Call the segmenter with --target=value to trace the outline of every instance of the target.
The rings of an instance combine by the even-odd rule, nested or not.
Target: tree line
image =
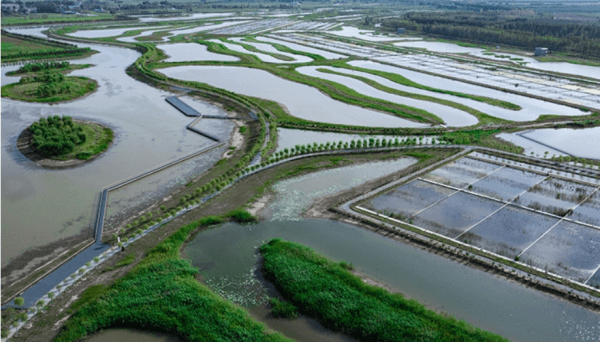
[[[600,25],[592,24],[575,24],[549,21],[545,19],[535,18],[531,19],[523,18],[503,18],[501,12],[490,11],[482,13],[460,12],[446,12],[442,13],[432,12],[410,12],[397,19],[384,20],[381,25],[395,30],[401,27],[417,32],[445,38],[494,45],[498,44],[512,46],[532,50],[536,47],[547,47],[551,51],[564,52],[585,57],[600,57]]]
[[[64,61],[59,62],[57,61],[52,62],[32,63],[28,63],[22,66],[18,69],[18,73],[25,73],[34,72],[45,71],[53,69],[61,69],[70,67],[70,62]]]

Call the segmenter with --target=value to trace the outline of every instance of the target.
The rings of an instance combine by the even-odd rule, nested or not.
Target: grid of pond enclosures
[[[478,153],[473,153],[362,204],[364,208],[474,246],[505,256],[594,287],[600,287],[600,185],[598,180]]]

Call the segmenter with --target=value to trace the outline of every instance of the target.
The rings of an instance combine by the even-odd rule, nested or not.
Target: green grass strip
[[[309,248],[299,244],[278,239],[274,239],[260,248],[264,258],[263,268],[267,277],[274,282],[285,298],[306,314],[317,319],[326,326],[337,331],[341,331],[363,341],[437,341],[442,342],[467,341],[508,341],[500,336],[474,327],[463,321],[434,312],[416,301],[403,298],[401,294],[392,294],[383,289],[365,284],[361,279],[355,276],[340,264],[327,259]]]
[[[226,215],[206,217],[182,227],[157,246],[135,267],[124,277],[108,288],[100,287],[81,297],[87,302],[76,302],[70,309],[79,309],[68,321],[54,341],[77,341],[94,332],[117,326],[124,326],[163,331],[178,336],[187,341],[291,341],[279,334],[267,332],[264,325],[253,320],[247,312],[215,294],[208,288],[202,285],[194,278],[199,269],[192,267],[189,261],[180,259],[179,250],[190,234],[198,228],[218,224],[230,219],[243,222],[254,220],[253,216],[243,211],[235,211]]]
[[[243,41],[253,42],[257,43],[268,44],[272,46],[279,51],[284,52],[300,55],[303,55],[311,58],[316,61],[322,61],[327,60],[322,56],[317,54],[296,50],[295,50],[284,45],[276,43],[264,41],[257,40],[255,37],[246,37]]]

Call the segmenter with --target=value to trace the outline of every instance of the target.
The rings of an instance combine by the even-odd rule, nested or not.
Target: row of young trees
[[[41,118],[38,122],[34,122],[29,128],[33,135],[32,143],[37,150],[44,155],[49,156],[55,156],[67,154],[73,151],[76,146],[86,142],[86,136],[81,125],[74,123],[71,117],[67,116],[60,117],[57,115],[46,118]]]
[[[600,57],[600,25],[594,24],[576,24],[548,21],[544,19],[507,18],[501,13],[491,12],[482,13],[460,12],[410,12],[397,19],[384,20],[382,25],[395,30],[400,27],[419,32],[451,39],[456,39],[475,43],[507,45],[532,50],[536,47],[548,47],[551,51],[564,52],[583,56]]]

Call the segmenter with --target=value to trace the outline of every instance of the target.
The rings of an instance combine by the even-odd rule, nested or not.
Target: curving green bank
[[[162,331],[176,335],[188,341],[291,341],[279,334],[268,332],[263,324],[254,321],[246,311],[219,296],[194,279],[199,270],[191,266],[189,261],[180,259],[179,252],[181,246],[192,232],[199,228],[221,223],[230,219],[247,223],[255,218],[243,211],[235,211],[223,216],[209,216],[184,226],[149,252],[145,259],[124,277],[108,288],[98,292],[97,296],[82,296],[86,300],[74,303],[72,309],[80,308],[69,320],[56,338],[56,342],[77,341],[97,331],[115,326],[123,326]]]
[[[274,239],[260,248],[264,258],[263,269],[267,278],[273,281],[284,297],[298,307],[300,311],[317,319],[326,326],[332,329],[346,333],[362,341],[463,341],[508,341],[503,337],[474,327],[465,322],[429,310],[414,300],[408,300],[399,294],[391,294],[386,290],[365,284],[361,279],[350,272],[346,263],[336,263],[320,255],[309,248],[299,244],[278,239]]]

